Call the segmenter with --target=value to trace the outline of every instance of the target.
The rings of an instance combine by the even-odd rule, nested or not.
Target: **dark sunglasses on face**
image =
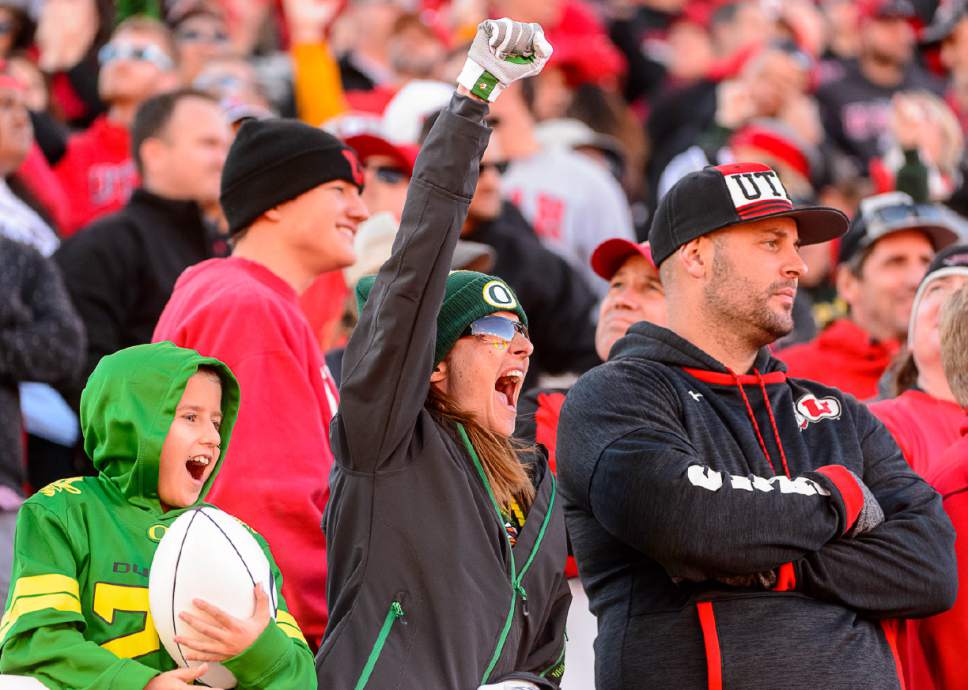
[[[173,61],[162,49],[154,45],[139,46],[127,43],[107,43],[98,52],[98,59],[100,64],[104,65],[117,60],[147,61],[163,71],[173,68]]]
[[[499,175],[504,175],[508,170],[510,163],[509,161],[499,161],[495,162],[480,162],[480,175],[483,175],[487,170],[492,169]]]
[[[179,41],[205,43],[223,44],[228,42],[229,38],[228,34],[224,31],[207,32],[194,29],[185,29],[177,31],[176,36]]]
[[[380,166],[372,168],[377,179],[386,184],[397,184],[409,181],[410,175],[404,170],[400,168],[391,166]]]
[[[525,339],[530,341],[528,329],[525,324],[500,316],[493,315],[483,317],[471,323],[462,335],[478,337],[501,350],[508,350],[516,334],[522,335]]]

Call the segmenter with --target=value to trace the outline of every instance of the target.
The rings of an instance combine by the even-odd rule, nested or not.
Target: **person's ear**
[[[848,265],[841,265],[836,268],[836,285],[838,294],[848,305],[852,305],[858,298],[862,279],[854,273]]]
[[[447,378],[447,365],[445,361],[442,361],[435,366],[431,374],[430,379],[430,384],[438,384],[444,382]]]
[[[700,237],[686,243],[676,250],[675,259],[679,261],[686,274],[694,278],[700,279],[706,276],[707,266],[711,264],[711,253],[714,249],[707,237]]]
[[[269,221],[275,223],[280,223],[282,220],[282,216],[277,206],[263,212],[263,216]]]
[[[166,144],[160,138],[154,137],[149,137],[141,142],[139,149],[139,156],[143,170],[149,175],[154,171],[158,163],[165,152]]]

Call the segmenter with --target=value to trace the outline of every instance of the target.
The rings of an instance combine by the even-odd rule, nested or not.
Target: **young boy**
[[[222,462],[239,406],[239,383],[225,364],[166,342],[128,348],[103,358],[88,380],[81,399],[81,421],[85,449],[100,475],[60,480],[40,490],[22,506],[17,522],[11,591],[0,627],[0,672],[33,676],[52,689],[184,690],[208,668],[179,669],[160,643],[148,606],[148,574],[156,546],[175,517],[204,501]],[[270,619],[267,595],[257,587],[255,615],[240,620],[197,600],[198,615],[181,614],[191,632],[178,638],[189,660],[219,661],[236,675],[240,689],[299,690],[317,687],[312,655],[281,595],[281,576],[265,541],[253,531],[272,567],[279,605],[276,622]]]

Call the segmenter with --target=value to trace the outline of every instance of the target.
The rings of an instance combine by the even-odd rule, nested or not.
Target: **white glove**
[[[480,686],[477,690],[540,690],[537,686],[527,681],[515,680]]]
[[[479,24],[475,38],[468,52],[468,57],[456,82],[483,100],[494,101],[505,87],[514,81],[538,74],[552,54],[553,49],[544,36],[542,28],[537,23],[522,23],[503,18],[496,20],[487,20]]]

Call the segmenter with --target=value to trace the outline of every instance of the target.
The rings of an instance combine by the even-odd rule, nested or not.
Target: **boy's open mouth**
[[[206,467],[210,464],[211,460],[208,456],[200,455],[189,458],[186,464],[186,468],[191,476],[197,481],[201,480],[204,474]]]

